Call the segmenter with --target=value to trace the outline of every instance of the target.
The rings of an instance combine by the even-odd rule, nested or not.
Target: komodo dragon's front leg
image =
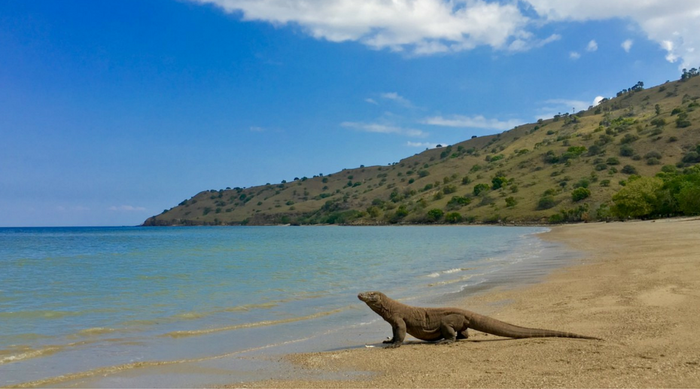
[[[383,343],[388,344],[387,348],[395,348],[400,347],[404,340],[406,335],[406,325],[405,321],[401,318],[393,318],[389,322],[392,327],[392,332],[393,336],[392,339],[383,341]]]

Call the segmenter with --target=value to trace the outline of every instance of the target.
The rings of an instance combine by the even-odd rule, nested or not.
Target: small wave
[[[291,340],[237,351],[219,355],[205,357],[166,361],[143,361],[99,368],[86,371],[63,375],[7,386],[9,388],[29,388],[43,386],[51,387],[59,383],[99,376],[106,376],[129,370],[144,368],[174,365],[188,363],[196,363],[219,359],[275,347],[283,346],[308,340],[315,336]]]
[[[285,301],[273,301],[269,302],[256,304],[248,304],[207,311],[197,311],[185,312],[162,318],[139,320],[134,320],[127,323],[128,324],[143,325],[150,325],[200,319],[222,313],[245,312],[257,309],[270,309],[278,306]]]
[[[447,270],[446,270],[439,272],[434,272],[427,275],[426,277],[431,278],[436,278],[441,276],[442,275],[452,274],[464,271],[472,270],[475,268],[455,268]]]
[[[161,337],[168,337],[177,338],[197,336],[205,335],[219,332],[230,331],[241,329],[270,326],[295,322],[314,319],[335,314],[346,310],[348,308],[341,308],[333,310],[310,315],[278,320],[272,320],[248,323],[216,328],[184,331],[177,331],[171,332],[161,335]]]
[[[77,316],[82,314],[77,312],[63,311],[41,310],[37,310],[35,311],[20,311],[4,312],[0,312],[0,319],[6,319],[4,320],[15,319],[59,319],[70,316]]]
[[[22,344],[35,342],[39,340],[48,339],[53,337],[41,334],[33,333],[19,333],[21,334],[4,335],[0,335],[0,344]],[[2,354],[2,350],[0,350],[0,354]]]
[[[522,235],[520,236],[523,237],[527,237],[531,235],[536,235],[543,234],[547,233],[551,231],[551,228],[547,227],[539,227],[543,229],[541,231],[537,231]]]
[[[12,346],[10,349],[0,350],[0,365],[36,358],[46,357],[66,350],[72,348],[84,346],[97,343],[101,341],[100,339],[92,339],[64,344],[58,344],[50,345],[40,348],[33,348],[29,346]],[[120,339],[107,339],[107,341],[116,342],[120,342],[124,340]],[[89,331],[94,329],[88,329]]]
[[[182,320],[193,320],[209,316],[210,315],[214,313],[212,312],[184,312],[186,313],[177,314],[171,317],[169,321]]]
[[[460,291],[463,291],[467,289],[468,288],[472,288],[478,285],[482,284],[487,281],[486,280],[482,279],[477,281],[476,282],[464,285],[460,288]]]
[[[481,276],[485,274],[482,273],[478,273],[480,274],[471,274],[457,278],[438,282],[433,283],[426,285],[429,287],[443,286],[461,282],[468,281],[477,276]]]
[[[19,349],[13,350],[3,350],[1,354],[10,354],[8,355],[0,356],[0,365],[35,358],[46,356],[53,354],[65,348],[61,346],[48,346],[40,349],[33,349],[28,347],[24,347]]]
[[[257,304],[247,304],[223,309],[219,312],[232,312],[249,311],[255,309],[268,309],[273,308],[278,306],[280,302],[272,301],[274,302],[261,303]],[[280,301],[285,302],[287,301]]]
[[[104,327],[97,327],[93,328],[89,328],[78,331],[78,335],[85,336],[96,336],[115,332],[117,331],[116,329]]]

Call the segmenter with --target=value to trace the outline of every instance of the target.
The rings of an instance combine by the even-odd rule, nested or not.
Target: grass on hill
[[[292,181],[245,188],[231,188],[204,191],[145,221],[144,225],[256,225],[279,224],[351,224],[355,225],[437,223],[538,223],[608,219],[615,216],[613,196],[638,176],[648,177],[684,169],[700,162],[700,79],[696,72],[684,74],[683,79],[646,89],[639,83],[595,107],[573,114],[562,114],[550,119],[520,126],[500,134],[475,138],[449,146],[430,149],[387,166],[363,166],[326,175],[296,178]]]

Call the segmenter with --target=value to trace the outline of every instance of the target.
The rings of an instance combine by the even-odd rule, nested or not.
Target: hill
[[[678,80],[647,89],[640,82],[593,107],[575,114],[562,114],[550,119],[520,126],[500,134],[475,138],[453,145],[428,150],[387,166],[362,166],[332,174],[298,178],[293,181],[250,187],[203,191],[164,212],[145,221],[145,226],[189,225],[344,224],[366,225],[398,223],[501,223],[505,222],[536,223],[605,219],[612,217],[613,196],[638,176],[673,175],[700,162],[700,80],[697,70],[693,69]],[[631,213],[626,216],[644,216]]]

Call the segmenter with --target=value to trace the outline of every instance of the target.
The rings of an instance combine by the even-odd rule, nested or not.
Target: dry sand
[[[700,219],[675,219],[641,222],[581,224],[557,227],[543,236],[583,251],[583,259],[574,265],[557,271],[540,284],[513,289],[505,288],[459,301],[454,305],[493,316],[499,319],[524,326],[563,330],[604,338],[600,341],[555,338],[513,340],[471,331],[471,339],[448,345],[438,345],[422,342],[410,342],[398,349],[360,348],[329,352],[288,355],[294,370],[291,379],[233,384],[237,387],[436,387],[700,387]]]

